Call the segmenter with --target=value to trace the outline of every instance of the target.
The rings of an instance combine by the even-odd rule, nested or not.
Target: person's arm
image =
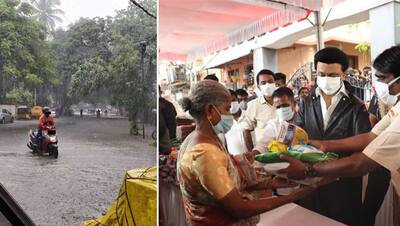
[[[370,132],[372,128],[369,119],[369,113],[367,110],[366,106],[363,104],[358,107],[358,108],[353,114],[354,119],[353,122],[353,134],[356,135],[362,134]]]
[[[369,120],[372,127],[373,127],[377,124],[378,120],[377,116],[378,110],[378,103],[376,99],[376,95],[373,95],[373,96],[370,101],[369,108],[368,106]]]
[[[254,150],[253,149],[254,147],[251,134],[252,131],[250,130],[245,129],[244,131],[243,129],[243,135],[246,147],[248,151]]]
[[[361,176],[366,174],[372,171],[376,167],[380,165],[362,153],[356,153],[351,156],[336,160],[324,163],[318,163],[312,165],[313,171],[315,172],[314,176],[321,177],[337,178],[340,177],[350,177]],[[288,178],[292,179],[299,180],[303,179],[307,177],[306,172],[307,168],[307,164],[297,159],[282,155],[280,158],[290,163],[289,167],[288,167],[277,172],[279,173],[286,174]]]
[[[242,120],[239,123],[240,128],[243,130],[243,135],[245,146],[246,144],[247,151],[251,151],[254,147],[253,141],[252,139],[251,132],[255,130],[256,125],[256,121],[255,117],[256,113],[256,105],[254,104],[256,100],[254,100],[249,102],[247,110],[243,116]]]
[[[43,120],[41,116],[40,115],[38,122],[38,130],[41,130],[42,128]]]
[[[369,119],[371,126],[375,126],[376,125],[378,121],[377,117],[373,114],[370,113],[369,115]]]
[[[300,127],[304,129],[305,122],[304,121],[305,102],[304,100],[299,102],[297,113],[296,111],[295,116],[293,122],[293,123]]]
[[[313,167],[316,172],[316,176],[331,177],[352,177],[361,176],[366,174],[370,172],[380,165],[374,161],[366,156],[365,154],[361,153],[355,153],[348,157],[326,163],[319,163],[314,165]]]
[[[243,199],[238,190],[235,188],[228,193],[228,194],[218,201],[222,207],[228,214],[237,219],[242,219],[257,215],[268,211],[276,208],[285,204],[295,201],[304,197],[314,190],[314,188],[310,186],[304,187],[298,189],[292,193],[286,196],[271,198],[252,200],[247,200]]]
[[[266,180],[259,183],[246,189],[248,191],[263,190],[270,189],[285,188],[290,187],[294,187],[298,186],[298,184],[289,180],[279,177],[276,176],[271,179]]]
[[[362,134],[342,139],[332,140],[327,140],[323,141],[321,140],[309,140],[309,144],[316,147],[325,152],[360,152],[372,141],[378,136],[371,132],[370,132]]]

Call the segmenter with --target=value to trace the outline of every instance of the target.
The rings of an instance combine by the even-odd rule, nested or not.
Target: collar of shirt
[[[233,120],[233,124],[237,124],[241,122],[243,119],[244,121],[244,119],[246,112],[245,110],[241,109],[241,114],[237,121],[235,120]]]
[[[348,97],[349,97],[348,93],[345,86],[343,82],[342,83],[341,87],[339,91],[340,92],[338,92],[333,96],[337,97],[337,96],[342,94]],[[318,87],[315,89],[315,93],[316,97],[319,97],[321,94],[322,90]]]
[[[258,97],[257,96],[257,101],[261,104],[266,104],[272,106],[272,105],[268,103],[263,95]]]
[[[400,115],[400,101],[399,101],[390,109],[389,113],[392,117],[395,116],[396,116]]]

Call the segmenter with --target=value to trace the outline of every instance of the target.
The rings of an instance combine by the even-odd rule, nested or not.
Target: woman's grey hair
[[[223,104],[223,103],[231,100],[231,94],[223,85],[218,82],[211,80],[203,80],[194,85],[191,89],[188,97],[185,97],[179,100],[179,102],[182,107],[184,111],[189,111],[190,115],[194,118],[198,118],[202,113],[204,107],[210,104],[216,106]]]

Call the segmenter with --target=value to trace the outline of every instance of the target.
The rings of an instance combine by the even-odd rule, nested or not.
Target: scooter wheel
[[[52,154],[53,158],[57,159],[58,157],[58,149],[56,148],[52,150]]]

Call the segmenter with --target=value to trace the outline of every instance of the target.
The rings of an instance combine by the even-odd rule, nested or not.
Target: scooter
[[[46,153],[50,156],[48,157],[58,158],[58,140],[56,134],[56,127],[53,125],[49,126],[42,126],[42,144],[40,149],[39,144],[39,140],[37,137],[37,133],[32,130],[29,131],[29,139],[27,145],[29,149],[31,149],[33,154],[44,155],[42,154]]]

